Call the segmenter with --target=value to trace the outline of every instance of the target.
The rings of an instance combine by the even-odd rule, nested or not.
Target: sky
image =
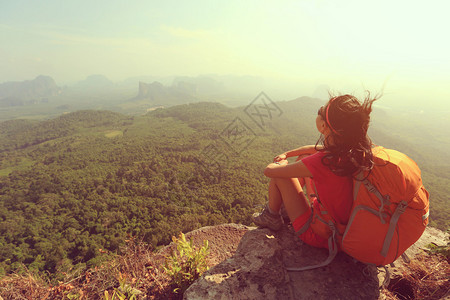
[[[260,76],[297,96],[312,95],[318,86],[325,85],[333,91],[358,94],[366,89],[384,94],[383,98],[387,106],[397,101],[448,109],[450,100],[450,19],[447,15],[450,10],[450,2],[443,0],[413,1],[393,0],[365,1],[356,0],[238,1],[233,0],[201,1],[158,1],[80,0],[76,1],[44,0],[0,0],[0,82],[30,80],[41,74],[51,76],[60,85],[74,83],[93,74],[102,74],[117,82],[133,76],[197,76],[201,74],[238,75]]]

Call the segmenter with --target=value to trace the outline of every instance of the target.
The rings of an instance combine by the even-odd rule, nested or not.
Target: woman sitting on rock
[[[283,223],[279,213],[282,202],[295,231],[301,233],[299,237],[306,243],[313,246],[327,248],[328,244],[327,239],[317,234],[309,225],[313,216],[312,209],[320,210],[319,200],[315,197],[311,198],[311,206],[302,189],[310,177],[315,187],[316,193],[307,188],[308,194],[317,193],[320,197],[320,201],[327,209],[336,222],[343,225],[347,224],[352,206],[353,176],[362,170],[370,170],[373,166],[372,143],[367,134],[372,109],[372,105],[376,98],[371,98],[369,92],[363,103],[351,95],[343,95],[331,98],[324,106],[320,107],[316,120],[316,126],[321,135],[316,145],[304,146],[294,150],[288,151],[275,157],[273,162],[266,167],[264,175],[270,178],[268,203],[262,212],[253,215],[253,222],[260,227],[265,227],[275,230],[279,230]],[[299,158],[295,163],[288,163],[287,158],[296,156]]]

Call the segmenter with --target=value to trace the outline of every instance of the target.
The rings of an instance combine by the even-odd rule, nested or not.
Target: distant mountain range
[[[157,106],[169,106],[199,101],[209,101],[213,99],[230,103],[248,101],[264,89],[265,84],[262,78],[251,76],[219,75],[213,74],[194,76],[173,76],[167,77],[147,76],[135,77],[119,82],[115,82],[101,74],[88,76],[84,79],[63,88],[58,87],[52,77],[41,75],[32,80],[0,83],[0,107],[11,107],[50,102],[58,106],[63,102],[68,102],[71,98],[72,103],[63,103],[72,106],[76,106],[86,99],[107,100],[109,104],[114,97],[116,103],[122,102],[127,107],[137,107],[145,109]],[[61,96],[57,98],[48,99],[53,96]],[[133,90],[137,93],[132,96]]]
[[[92,90],[94,91],[103,89],[107,90],[112,88],[116,85],[104,75],[97,74],[95,75],[91,75],[89,76],[85,79],[75,84],[72,88],[77,89],[81,89],[90,91]]]
[[[139,82],[138,95],[129,101],[143,101],[148,102],[153,105],[165,105],[163,106],[186,103],[192,101],[198,100],[195,96],[197,93],[197,85],[184,82],[180,82],[176,85],[170,86],[165,86],[157,81],[153,81],[155,82],[149,83]]]
[[[17,106],[47,102],[49,97],[57,95],[61,92],[61,88],[57,86],[52,77],[41,75],[32,80],[17,82],[6,82],[0,85],[0,107]]]
[[[212,97],[220,99],[222,98],[229,99],[231,95],[239,95],[245,98],[247,93],[256,93],[260,91],[262,82],[257,78],[251,77],[204,75],[195,77],[183,76],[174,77],[171,83],[162,84],[160,80],[155,80],[151,83],[146,83],[142,80],[139,80],[139,84],[138,95],[129,101],[147,102],[152,105],[176,105],[195,101],[208,100]]]

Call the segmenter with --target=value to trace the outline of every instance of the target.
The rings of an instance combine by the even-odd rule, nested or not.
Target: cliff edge
[[[343,253],[339,253],[333,262],[326,267],[300,272],[286,272],[286,267],[306,266],[322,262],[328,257],[328,250],[314,248],[303,243],[286,227],[277,232],[266,229],[260,229],[233,224],[225,224],[220,226],[205,227],[186,234],[199,246],[205,238],[210,241],[210,261],[214,266],[188,288],[184,295],[184,299],[190,300],[195,299],[382,299],[386,297],[380,293],[380,285],[385,276],[385,272],[379,272],[377,268],[360,263]],[[411,259],[420,254],[428,243],[445,244],[446,234],[434,228],[428,228],[416,244],[406,251]],[[404,262],[400,259],[395,262],[395,268],[390,267],[392,278],[404,272]]]

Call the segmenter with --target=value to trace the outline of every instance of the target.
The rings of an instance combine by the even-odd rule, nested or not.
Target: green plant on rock
[[[209,251],[209,247],[207,239],[204,242],[203,247],[200,248],[194,247],[192,239],[188,241],[183,233],[180,233],[179,238],[172,236],[172,241],[176,246],[176,250],[172,252],[172,254],[166,258],[164,269],[166,273],[170,278],[174,293],[182,295],[187,288],[208,269],[206,258]]]
[[[142,293],[142,292],[137,289],[133,288],[130,284],[127,283],[126,278],[122,273],[119,273],[118,279],[119,283],[119,287],[114,289],[114,290],[111,296],[110,296],[108,291],[106,290],[104,293],[104,300],[137,300],[136,295],[138,295]]]
[[[435,243],[431,243],[426,246],[428,249],[424,250],[428,253],[431,254],[436,254],[444,256],[447,260],[450,260],[450,237],[449,237],[446,245],[438,245]]]

